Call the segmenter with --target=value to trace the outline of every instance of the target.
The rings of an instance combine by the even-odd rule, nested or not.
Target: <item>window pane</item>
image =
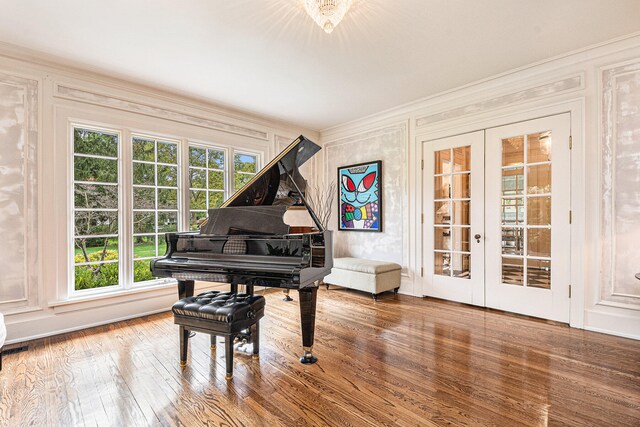
[[[76,208],[118,209],[118,187],[113,185],[85,184],[74,184],[74,199]]]
[[[75,211],[75,228],[74,232],[76,236],[103,235],[118,234],[118,212],[90,211]]]
[[[177,193],[177,189],[158,189],[158,209],[178,209],[177,197],[178,197]]]
[[[434,203],[434,224],[451,224],[450,207],[450,202],[446,201],[442,202],[438,201]]]
[[[454,225],[470,225],[470,201],[453,201],[453,207]]]
[[[446,252],[434,252],[434,273],[437,275],[450,276],[451,272],[450,267],[451,254]]]
[[[197,169],[189,168],[189,186],[192,188],[199,188],[206,189],[206,169]]]
[[[157,239],[157,248],[158,246],[157,252],[157,256],[161,256],[165,255],[167,247],[166,240],[164,235],[159,235]]]
[[[150,161],[155,161],[155,156],[154,149],[155,151],[155,146],[153,141],[146,140],[138,138],[133,138],[133,160]]]
[[[150,268],[149,263],[150,265],[150,260],[138,260],[134,262],[134,282],[148,281],[153,279]]]
[[[234,170],[237,172],[242,171],[240,172],[244,172],[255,173],[257,170],[257,161],[255,156],[244,154],[236,154],[234,160]]]
[[[504,227],[502,230],[502,254],[519,255],[523,255],[524,239],[524,230],[521,228],[514,228]]]
[[[224,169],[224,152],[222,151],[208,149],[209,155],[209,168],[216,169]]]
[[[169,166],[158,165],[157,168],[158,174],[157,181],[157,185],[162,186],[177,187],[177,167]]]
[[[509,166],[524,165],[524,136],[514,136],[516,137],[507,138],[502,140],[502,166]]]
[[[205,212],[191,212],[190,215],[190,230],[198,230],[200,227],[203,220],[207,217],[207,213]]]
[[[150,236],[134,236],[134,258],[156,257],[156,235]]]
[[[190,147],[189,152],[189,165],[191,166],[206,167],[206,149],[202,148],[198,148]]]
[[[516,168],[514,169],[503,169],[502,174],[502,192],[503,196],[507,196],[522,195],[524,190],[524,168]]]
[[[155,212],[134,212],[133,227],[134,233],[155,233]]]
[[[139,185],[155,185],[155,166],[152,164],[141,163],[133,162],[133,183]]]
[[[446,175],[442,176],[434,176],[434,199],[445,199],[451,197],[451,175]]]
[[[470,236],[471,238],[470,228],[464,227],[453,227],[453,245],[452,249],[455,251],[470,252]]]
[[[524,224],[524,197],[519,197],[517,198],[502,198],[502,225],[520,225]]]
[[[551,161],[551,145],[552,141],[551,136],[551,131],[544,132],[538,133],[528,135],[527,146],[528,144],[528,163],[544,162]]]
[[[158,212],[158,232],[160,233],[173,232],[177,231],[177,212]]]
[[[113,260],[118,260],[118,239],[115,237],[105,237],[103,238],[75,238],[74,257],[74,263],[97,262]]]
[[[74,179],[78,181],[103,182],[108,183],[118,183],[118,167],[117,160],[97,158],[84,157],[74,156]]]
[[[209,192],[209,208],[219,207],[223,204],[224,200],[224,193],[222,192]]]
[[[523,285],[524,269],[523,263],[523,259],[502,257],[502,282],[505,284]]]
[[[468,254],[453,253],[451,256],[451,268],[453,277],[469,279],[471,278],[470,266],[471,256]]]
[[[117,285],[119,281],[119,271],[118,262],[113,262],[111,263],[101,263],[78,266],[75,267],[75,290],[79,290],[104,287]]]
[[[133,200],[134,209],[155,209],[155,192],[153,188],[141,187],[133,187],[133,194],[134,202]]]
[[[451,246],[450,242],[451,230],[450,228],[438,227],[434,227],[434,250],[450,250]]]
[[[190,209],[194,209],[203,210],[207,209],[206,191],[194,190],[190,190]]]
[[[531,197],[527,199],[528,206],[527,207],[527,214],[528,224],[533,225],[551,225],[551,197]]]
[[[118,157],[118,136],[114,134],[105,133],[83,129],[75,128],[74,131],[74,152],[78,153],[111,157]]]
[[[209,177],[209,187],[207,188],[211,189],[224,190],[224,172],[214,171],[209,171],[208,175]]]
[[[457,174],[452,176],[453,178],[453,198],[471,198],[470,191],[470,174]]]
[[[162,163],[177,164],[177,144],[173,143],[165,142],[158,142],[157,149],[158,162]]]
[[[240,173],[236,173],[235,175],[234,173],[234,187],[236,191],[240,189],[248,182],[252,179],[254,175],[244,174]]]

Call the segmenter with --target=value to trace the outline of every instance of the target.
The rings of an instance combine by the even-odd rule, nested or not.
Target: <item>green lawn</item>
[[[134,248],[134,252],[135,258],[154,257],[155,255],[155,247],[154,243],[147,243],[145,244],[136,244]],[[90,254],[102,251],[103,247],[90,247],[86,249],[89,256]],[[108,245],[106,250],[118,251],[118,245]],[[82,254],[82,251],[76,247],[75,251],[75,255]],[[164,243],[160,248],[160,255],[164,255]]]

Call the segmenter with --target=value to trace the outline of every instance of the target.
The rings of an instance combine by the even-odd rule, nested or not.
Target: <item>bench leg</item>
[[[374,293],[372,293],[372,297],[374,301],[377,301],[378,299],[378,294]]]
[[[255,359],[259,359],[259,347],[260,343],[259,334],[260,329],[259,326],[259,321],[257,321],[251,328],[251,333],[253,348],[253,353],[252,358]]]
[[[180,366],[186,366],[188,346],[189,331],[182,326],[179,327],[180,343]]]
[[[217,336],[213,334],[211,334],[210,337],[210,349],[212,350],[216,350],[216,342]]]
[[[225,336],[225,348],[226,370],[226,379],[231,379],[233,376],[233,353],[234,335]]]
[[[395,287],[397,288],[394,288],[394,294],[398,294],[399,290],[399,287]]]

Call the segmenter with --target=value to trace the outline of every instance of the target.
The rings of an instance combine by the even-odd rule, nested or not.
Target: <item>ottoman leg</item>
[[[377,301],[378,299],[378,294],[374,293],[372,293],[372,297],[374,301]]]
[[[251,328],[251,334],[253,346],[253,353],[252,358],[255,359],[259,359],[259,347],[260,343],[259,334],[259,321],[257,321]]]
[[[226,370],[226,379],[231,379],[233,376],[233,349],[234,337],[231,335],[225,337],[225,348]]]
[[[184,326],[179,326],[180,342],[180,366],[186,366],[188,346],[189,331],[184,328]]]
[[[394,294],[398,294],[399,288],[400,287],[396,287],[395,289],[394,287]]]

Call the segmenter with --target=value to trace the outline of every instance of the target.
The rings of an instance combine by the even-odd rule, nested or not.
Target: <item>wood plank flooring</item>
[[[224,350],[221,344],[212,358],[208,336],[197,334],[191,341],[188,367],[181,369],[178,362],[178,331],[169,312],[30,342],[28,352],[5,355],[0,380],[0,426],[145,426],[149,425],[300,426],[399,426],[466,425],[525,426],[561,425],[618,426],[640,426],[640,342],[584,331],[543,321],[441,301],[385,293],[375,304],[367,294],[332,287],[319,289],[315,352],[320,361],[311,367],[300,364],[299,308],[296,302],[283,302],[280,290],[268,289],[266,315],[261,324],[261,359],[252,361],[249,353],[236,353],[233,381],[225,380]]]

